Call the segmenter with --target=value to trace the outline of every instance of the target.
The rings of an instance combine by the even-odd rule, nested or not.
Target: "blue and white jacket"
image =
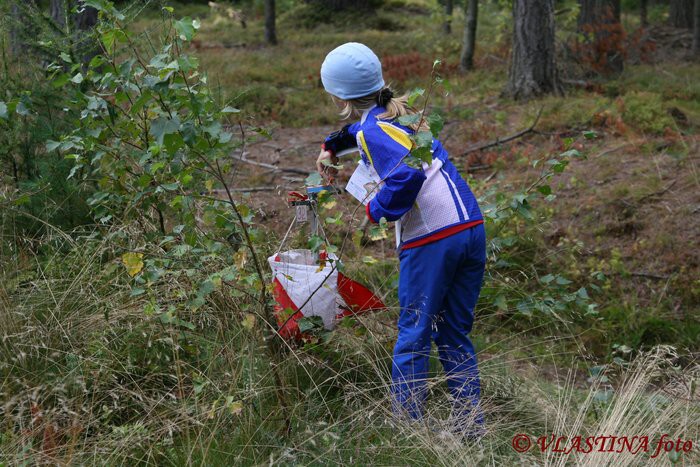
[[[360,121],[346,126],[341,130],[328,136],[322,147],[336,154],[351,148],[359,148],[363,163],[373,166],[384,183],[376,195],[367,206],[367,214],[372,223],[384,217],[388,221],[401,220],[401,248],[405,249],[427,244],[482,223],[483,217],[475,197],[467,184],[450,161],[446,151],[438,140],[433,140],[432,148],[433,158],[431,165],[424,163],[421,169],[410,167],[403,161],[413,147],[410,136],[414,131],[394,121],[377,119],[378,115],[385,112],[385,108],[376,106],[364,113]]]

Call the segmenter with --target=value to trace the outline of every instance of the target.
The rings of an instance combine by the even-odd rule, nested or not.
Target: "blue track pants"
[[[462,420],[468,420],[472,423],[483,424],[483,419],[478,405],[480,396],[480,384],[474,347],[469,337],[474,319],[474,309],[481,289],[486,259],[485,230],[481,224],[426,245],[400,251],[399,301],[401,309],[398,324],[398,338],[394,349],[392,371],[395,411],[416,419],[422,418],[422,407],[427,394],[427,380],[432,338],[438,347],[439,357],[446,374],[448,386],[454,399],[454,413]]]

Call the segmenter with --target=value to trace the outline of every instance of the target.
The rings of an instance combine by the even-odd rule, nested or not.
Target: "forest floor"
[[[444,16],[434,1],[393,0],[361,28],[348,17],[333,24],[312,16],[308,6],[293,8],[279,1],[278,47],[264,44],[259,1],[247,10],[247,28],[202,4],[175,4],[175,15],[199,18],[202,26],[190,50],[199,60],[219,101],[241,109],[241,125],[248,142],[232,154],[231,184],[239,200],[253,209],[252,226],[262,254],[272,254],[279,247],[306,248],[307,230],[295,228],[281,246],[295,212],[287,203],[288,191],[303,191],[324,137],[344,124],[319,83],[318,72],[325,53],[345,41],[360,40],[376,50],[395,89],[428,88],[434,59],[445,82],[434,91],[429,109],[442,115],[446,124],[439,138],[483,205],[522,192],[542,175],[540,162],[572,149],[581,153],[549,181],[552,196],[533,197],[532,220],[519,219],[499,230],[487,222],[488,235],[497,240],[472,335],[478,353],[489,432],[482,445],[444,437],[439,429],[450,413],[438,359],[431,355],[431,395],[426,426],[397,427],[388,422],[391,349],[396,335],[398,263],[391,234],[381,239],[355,238],[365,213],[348,193],[338,195],[326,233],[331,243],[339,246],[350,276],[364,283],[384,300],[389,309],[339,325],[328,340],[289,348],[278,365],[270,363],[247,293],[213,294],[206,307],[183,317],[193,324],[184,331],[154,315],[155,297],[133,294],[108,241],[94,247],[81,232],[73,241],[66,235],[47,236],[48,260],[33,260],[32,251],[7,262],[26,268],[0,287],[0,315],[12,338],[0,346],[8,357],[0,394],[8,394],[6,425],[0,425],[0,464],[29,463],[260,465],[487,465],[546,464],[567,465],[573,459],[540,452],[516,453],[511,442],[515,433],[612,434],[673,433],[698,440],[697,391],[700,345],[700,64],[687,60],[688,32],[665,28],[660,7],[651,8],[652,29],[640,30],[633,14],[623,16],[628,35],[626,71],[613,78],[589,73],[569,55],[576,9],[557,15],[559,63],[566,93],[518,103],[500,96],[508,75],[509,13],[490,1],[480,13],[475,71],[457,72],[463,14],[456,10],[451,36],[440,31]],[[570,304],[555,312],[521,309],[518,303],[556,283],[588,300],[585,312]],[[163,23],[155,8],[137,16],[132,28],[156,38]],[[632,455],[602,458],[577,457],[591,465],[643,463]],[[536,121],[533,132],[478,152],[468,149],[527,129]],[[340,187],[353,171],[356,158],[347,157],[337,179]],[[187,277],[167,285],[175,290],[192,287]],[[46,454],[46,440],[59,442],[58,454]],[[682,460],[697,466],[698,450]],[[669,454],[657,462],[678,461]],[[13,420],[30,421],[16,429]]]

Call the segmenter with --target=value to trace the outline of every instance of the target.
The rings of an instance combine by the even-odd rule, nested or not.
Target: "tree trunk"
[[[669,23],[674,27],[692,29],[693,27],[693,0],[671,0],[669,12]]]
[[[460,70],[465,71],[473,69],[473,60],[475,48],[476,33],[478,16],[478,0],[467,0],[466,18],[463,41],[463,47],[460,59]]]
[[[622,73],[624,65],[623,61],[625,49],[624,44],[625,34],[624,29],[620,21],[620,0],[581,0],[581,7],[578,22],[579,31],[584,37],[584,45],[581,49],[583,61],[588,62],[595,71],[608,75]]]
[[[50,14],[52,19],[60,28],[64,28],[66,23],[65,20],[66,17],[65,4],[64,0],[50,0]]]
[[[98,19],[98,13],[96,9],[92,7],[86,7],[83,0],[77,0],[78,5],[77,13],[74,17],[74,23],[76,27],[78,36],[76,43],[77,54],[80,58],[84,68],[87,68],[88,63],[100,52],[94,38],[89,32],[96,26]]]
[[[454,3],[453,0],[446,0],[445,5],[445,9],[446,19],[443,25],[443,32],[447,35],[451,34],[451,26],[453,11],[453,7]]]
[[[694,29],[692,50],[693,54],[696,58],[700,58],[700,0],[694,0]]]
[[[277,44],[276,32],[275,21],[276,23],[275,12],[275,0],[265,0],[264,4],[265,24],[265,38],[266,42],[273,45]]]
[[[75,23],[77,28],[81,31],[86,31],[91,29],[97,24],[98,14],[97,10],[92,7],[86,7],[83,0],[78,0],[78,12],[75,18]]]
[[[640,23],[642,27],[647,27],[648,25],[648,0],[640,0]]]
[[[32,35],[33,27],[31,23],[31,13],[34,6],[34,0],[15,0],[10,6],[10,20],[9,35],[10,49],[15,57],[21,56],[27,49],[27,41]]]
[[[503,93],[517,100],[529,98],[549,93],[561,93],[555,61],[555,36],[554,13],[554,0],[513,0],[513,16],[514,20],[513,35],[513,45],[508,83]]]

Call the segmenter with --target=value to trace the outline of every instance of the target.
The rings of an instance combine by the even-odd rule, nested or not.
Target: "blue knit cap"
[[[347,100],[366,96],[378,91],[384,87],[381,64],[378,58],[371,49],[361,43],[351,42],[337,47],[327,55],[321,67],[321,79],[324,87],[327,92],[339,98]]]

